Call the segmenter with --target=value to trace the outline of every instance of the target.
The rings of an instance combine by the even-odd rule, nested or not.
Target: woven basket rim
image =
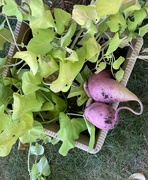
[[[131,49],[130,48],[129,54],[126,60],[126,64],[124,77],[123,78],[121,82],[125,87],[129,79],[135,64],[137,57],[137,53],[138,55],[142,47],[143,43],[143,39],[141,38],[137,38],[136,40],[135,38],[134,51]],[[98,153],[101,149],[104,143],[108,133],[108,131],[103,130],[99,130],[99,134],[97,139],[96,142],[94,149],[88,153],[94,154]],[[8,53],[7,64],[10,64],[13,57],[14,49],[15,49],[15,45],[13,44],[11,44]],[[88,152],[88,145],[85,145],[87,144],[83,142],[83,143],[76,140],[75,143],[75,147],[79,148],[80,149]],[[57,131],[50,130],[46,128],[45,127],[44,131],[46,135],[53,137],[59,140],[60,140],[57,135],[56,132]],[[17,22],[15,31],[14,32],[16,39],[18,38],[21,27],[24,24],[20,22]],[[4,68],[2,75],[4,77],[6,77],[8,73],[9,68]],[[118,101],[117,103],[115,103],[111,106],[116,110],[119,104]]]

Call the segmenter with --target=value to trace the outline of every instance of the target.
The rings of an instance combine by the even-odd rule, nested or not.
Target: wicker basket
[[[140,51],[143,44],[143,39],[141,38],[137,38],[139,39],[135,39],[132,43],[133,43],[134,50],[130,49],[132,48],[129,49],[127,54],[126,59],[122,68],[125,70],[125,73],[123,78],[121,82],[125,87],[127,83],[131,74],[137,58],[137,53],[138,55]],[[15,36],[17,43],[21,43],[23,41],[24,44],[28,42],[29,40],[30,34],[29,29],[26,23],[23,23],[17,22],[15,32]],[[103,145],[107,135],[108,131],[106,131],[98,129],[96,135],[95,139],[95,143],[94,147],[92,151],[90,151],[91,154],[95,154],[99,152],[101,149]],[[88,151],[89,145],[89,136],[84,134],[80,134],[80,138],[75,141],[75,147],[76,147],[85,151]],[[59,139],[56,134],[60,128],[58,124],[52,123],[50,125],[46,125],[44,126],[45,132],[48,136],[55,137],[53,138]],[[14,44],[11,44],[9,50],[7,58],[7,64],[12,64],[10,63],[14,62],[13,56],[17,50]],[[9,72],[9,68],[5,68],[2,75],[4,77],[8,76]],[[115,103],[111,106],[116,110],[119,104],[119,103]],[[22,37],[22,34],[23,36],[25,32],[25,36]]]

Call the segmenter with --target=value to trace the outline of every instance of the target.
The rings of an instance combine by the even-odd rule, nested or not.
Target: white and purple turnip
[[[84,111],[84,117],[98,128],[105,130],[113,129],[118,122],[118,114],[120,110],[125,109],[126,109],[137,115],[138,115],[142,114],[143,110],[143,105],[142,103],[136,95],[129,90],[123,85],[112,78],[110,73],[105,70],[98,74],[92,74],[88,80],[88,82],[84,84],[84,88],[89,98],[86,104],[86,108]],[[128,107],[121,107],[116,110],[112,108],[112,107],[105,103],[121,102],[125,102],[126,101],[135,101],[139,103],[140,107],[140,112],[137,112],[132,109]],[[97,101],[95,102],[93,104],[93,101]]]

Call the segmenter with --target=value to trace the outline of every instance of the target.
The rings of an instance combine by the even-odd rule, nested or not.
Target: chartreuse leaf
[[[50,112],[52,112],[54,116],[54,117],[58,115],[56,114],[60,114],[58,113],[64,111],[67,105],[66,103],[59,95],[52,92],[48,93],[47,92],[43,92],[43,96],[45,97],[46,101],[50,103],[50,102],[55,106],[50,105],[52,106],[48,105],[51,107]]]
[[[33,30],[42,29],[46,29],[50,27],[55,27],[54,21],[51,13],[48,7],[47,9],[46,7],[42,0],[37,0],[39,1],[33,0],[31,0],[30,3],[30,5],[31,13],[34,18],[30,20],[30,26],[33,31],[33,34],[37,32]]]
[[[74,79],[77,75],[83,66],[83,65],[85,61],[86,54],[84,53],[86,52],[84,48],[81,48],[76,51],[79,58],[79,61],[77,61],[73,63],[70,61],[64,62],[60,62],[60,67],[59,74],[58,78],[54,81],[52,83],[50,86],[50,89],[54,92],[61,92],[59,91],[67,92],[71,85]]]
[[[88,151],[90,151],[94,148],[95,140],[95,126],[91,123],[89,122],[84,118],[87,128],[88,132],[90,136],[89,145]]]
[[[39,1],[33,0],[31,0],[29,4],[31,11],[32,16],[34,17],[38,17],[43,16],[46,9],[45,5],[42,0],[37,0]]]
[[[121,39],[120,40],[119,35],[117,32],[111,40],[110,39],[109,46],[105,55],[106,56],[107,56],[114,52],[124,40],[126,37],[125,37]]]
[[[40,86],[42,78],[41,78],[39,73],[38,73],[34,76],[32,72],[30,70],[29,72],[25,72],[22,77],[22,89],[24,93],[24,94],[28,94],[36,91],[41,88],[40,87]]]
[[[13,106],[13,112],[12,116],[13,120],[17,120],[26,113],[29,112],[36,112],[40,110],[42,105],[42,101],[41,103],[37,98],[35,93],[31,93],[27,95],[21,95],[17,93],[14,93],[13,96],[14,101]]]
[[[96,1],[96,7],[97,13],[99,17],[103,17],[108,15],[115,14],[118,12],[122,4],[123,0],[117,0],[119,1],[111,0],[100,0]]]
[[[148,34],[148,24],[145,25],[139,28],[139,36],[143,37],[147,32]]]
[[[85,39],[84,40],[82,39],[83,40],[79,43],[82,45],[83,45],[86,50],[87,54],[86,52],[86,59],[92,62],[96,61],[98,56],[100,53],[101,46],[100,46],[94,37],[89,37],[91,38]],[[96,56],[97,56],[95,59],[91,59]]]
[[[115,75],[115,79],[119,82],[121,81],[124,75],[124,71],[121,67],[116,73]]]
[[[66,25],[67,27],[71,18],[71,14],[66,12],[66,11],[63,10],[58,8],[54,8],[54,15],[56,23],[56,31],[58,34],[62,34],[64,32],[65,28]]]
[[[10,101],[11,99],[9,98],[11,98],[13,93],[12,89],[8,86],[6,86],[0,83],[0,106],[3,105],[6,107]]]
[[[60,129],[57,133],[57,135],[62,141],[63,142],[62,145],[59,150],[59,153],[63,155],[64,156],[66,156],[69,150],[74,147],[74,141],[79,138],[80,133],[87,129],[85,122],[83,118],[76,118],[70,119],[65,113],[61,112],[59,116],[60,128]]]
[[[54,21],[51,13],[50,10],[46,10],[42,15],[36,18],[30,20],[30,24],[29,24],[33,32],[33,35],[37,33],[35,32],[39,29],[46,29],[50,27],[55,27]]]
[[[22,120],[20,123],[14,123],[16,124],[11,123],[7,124],[7,128],[3,130],[3,131],[0,135],[0,156],[7,156],[10,152],[12,147],[16,142],[19,137],[24,133],[26,125],[25,124]]]
[[[84,5],[74,5],[74,8],[72,12],[72,17],[78,24],[83,26],[84,24],[85,26],[88,21],[91,21],[96,24],[97,23],[99,22],[100,18],[98,18],[96,11],[96,10],[95,6],[91,5],[86,6]]]
[[[136,10],[134,13],[134,21],[130,21],[128,18],[128,27],[129,31],[135,31],[136,30],[138,25],[142,25],[141,24],[146,17],[147,15],[144,9],[139,9],[141,10]]]
[[[67,32],[61,39],[61,41],[60,39],[61,45],[62,47],[66,47],[71,43],[72,39],[73,36],[76,30],[76,23],[74,23],[76,22],[72,23]]]
[[[106,62],[101,62],[97,65],[96,70],[95,74],[96,72],[96,74],[100,72],[106,68],[107,64]]]
[[[63,60],[74,62],[77,61],[79,61],[79,58],[75,50],[69,49],[71,48],[66,48],[66,50],[70,55]]]
[[[124,62],[125,58],[121,56],[116,60],[114,61],[112,65],[113,69],[118,70],[123,62]]]
[[[59,60],[63,62],[66,56],[66,51],[64,51],[58,48],[59,49],[53,49],[52,52],[51,50],[49,54],[56,60],[59,61]]]
[[[41,135],[42,134],[44,133],[43,127],[39,122],[34,120],[33,123],[33,124],[32,128],[26,131],[25,132],[20,138],[19,138],[22,143],[28,143],[35,142]]]
[[[76,96],[77,98],[78,96],[77,101],[77,105],[80,106],[83,104],[84,104],[84,103],[88,98],[85,92],[83,87],[81,86],[72,86],[69,93],[67,98],[71,98]]]
[[[27,51],[19,51],[21,52],[16,52],[16,55],[15,53],[14,58],[19,58],[24,60],[29,66],[34,75],[37,73],[38,69],[38,64],[36,55],[34,53]]]
[[[127,27],[126,22],[126,20],[124,18],[122,13],[120,12],[116,13],[118,14],[111,15],[109,16],[109,20],[106,22],[108,26],[109,27],[111,32],[116,32],[121,29],[121,33],[124,32],[125,28]]]
[[[39,31],[38,29],[38,34],[30,40],[27,46],[27,50],[37,55],[42,54],[40,55],[44,55],[51,51],[52,49],[51,41],[54,39],[55,34],[52,30],[48,29],[40,29]]]
[[[117,32],[119,29],[119,24],[115,16],[111,16],[110,19],[110,21],[107,21],[107,24],[110,29],[111,32]]]
[[[125,16],[125,18],[126,18],[136,10],[140,10],[141,8],[141,6],[138,0],[133,0],[131,1],[130,1],[126,4],[125,4],[123,8],[123,12]]]
[[[3,7],[2,11],[5,15],[10,16],[16,16],[18,21],[22,21],[23,19],[22,13],[20,12],[18,6],[15,2],[16,1],[9,0],[5,0],[6,3]]]
[[[0,67],[1,67],[6,63],[7,59],[7,57],[3,57],[5,58],[0,58]]]
[[[9,115],[4,115],[4,106],[1,106],[0,109],[1,124],[0,127],[1,132],[0,135],[0,156],[7,156],[10,152],[12,147],[16,142],[18,138],[22,136],[25,132],[27,130],[31,128],[32,127],[33,117],[32,113],[27,113],[22,116],[21,117],[19,121],[12,121],[11,116]]]
[[[2,105],[0,107],[0,118],[1,116],[0,121],[0,133],[2,133],[4,129],[6,129],[8,124],[11,122],[11,118],[10,115],[5,115],[4,113],[5,107],[6,106]]]
[[[40,76],[44,78],[46,78],[50,75],[52,74],[59,69],[59,67],[57,63],[52,57],[49,53],[48,55],[47,55],[43,57],[44,56],[39,56],[38,63],[39,61],[39,68]]]
[[[9,41],[13,40],[12,39],[11,33],[8,29],[4,28],[0,30],[0,50],[2,50],[5,42],[6,42],[6,39]]]
[[[84,103],[88,98],[88,97],[85,92],[83,86],[83,85],[87,80],[89,76],[91,73],[90,69],[86,66],[85,66],[82,72],[77,75],[75,79],[76,79],[76,80],[80,85],[81,86],[76,85],[78,86],[74,85],[76,86],[71,86],[71,88],[67,98],[71,98],[77,96],[77,105],[80,106],[84,104]]]

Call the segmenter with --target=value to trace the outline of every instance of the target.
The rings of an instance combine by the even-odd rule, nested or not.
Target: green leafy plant
[[[86,131],[90,137],[89,146],[89,150],[92,150],[95,142],[95,127],[86,120],[83,115],[83,109],[88,98],[84,90],[83,85],[93,71],[97,73],[107,68],[109,68],[116,80],[120,82],[124,74],[122,67],[125,58],[124,54],[116,55],[117,51],[128,47],[134,50],[132,44],[132,40],[138,37],[143,37],[148,31],[148,26],[141,23],[147,18],[148,8],[148,3],[142,5],[136,0],[122,0],[118,1],[110,0],[111,1],[100,0],[92,1],[90,5],[74,5],[73,9],[71,14],[59,8],[53,8],[52,10],[42,2],[42,0],[23,1],[18,5],[14,0],[0,0],[0,6],[2,6],[0,30],[0,49],[3,49],[4,43],[9,42],[15,45],[17,50],[14,56],[15,62],[10,65],[6,65],[6,57],[0,59],[1,70],[9,67],[11,75],[6,77],[1,76],[0,85],[0,117],[1,121],[0,140],[0,155],[5,156],[9,154],[13,145],[19,140],[23,143],[31,143],[35,142],[39,139],[45,139],[44,126],[52,123],[59,124],[60,128],[57,134],[58,138],[62,140],[62,145],[59,151],[62,155],[66,155],[70,149],[74,147],[74,143],[81,133]],[[14,18],[23,23],[27,23],[33,37],[25,44],[22,42],[18,44],[9,21]],[[42,176],[48,176],[49,167],[44,156],[32,166],[32,178],[43,178]],[[31,146],[29,152],[38,155],[42,155],[43,146],[37,145]],[[142,55],[138,58],[147,58]],[[75,105],[77,111],[73,111]],[[26,32],[21,35],[25,37]],[[74,104],[70,107],[71,101]],[[25,51],[20,49],[25,47]]]

